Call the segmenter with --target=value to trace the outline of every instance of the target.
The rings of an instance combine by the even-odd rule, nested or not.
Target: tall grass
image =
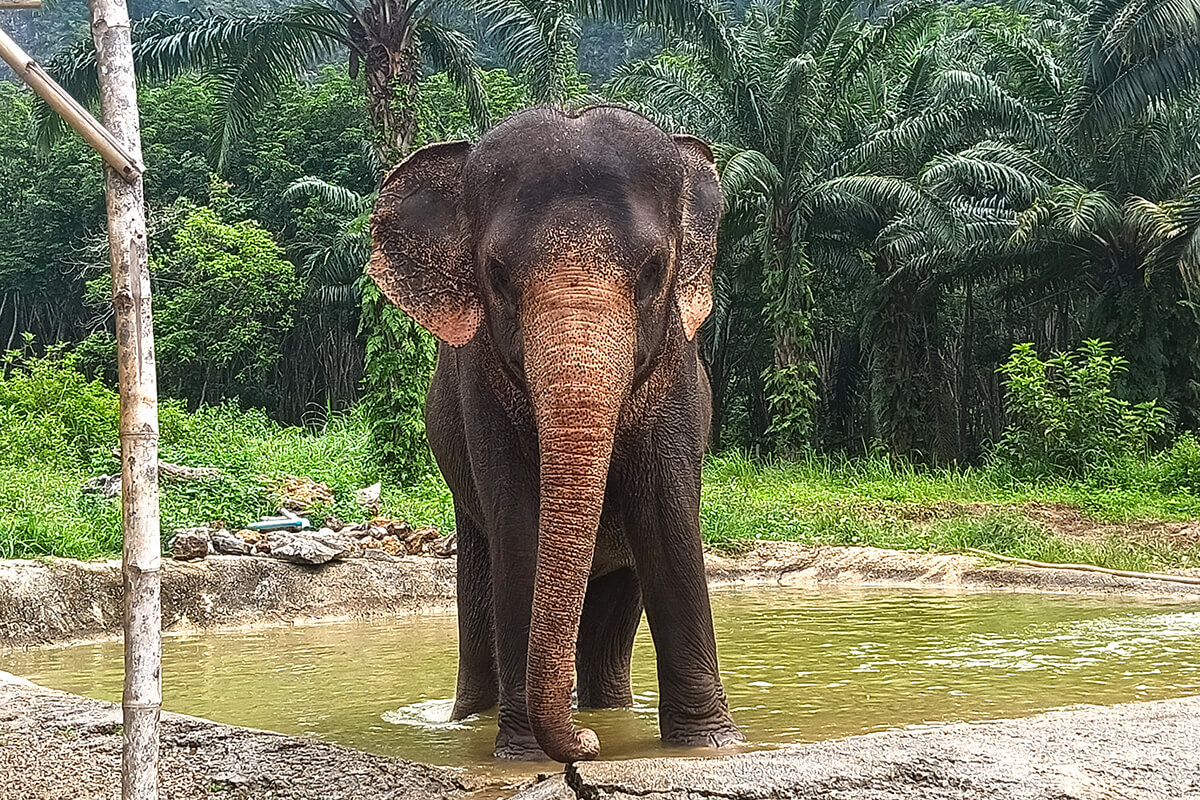
[[[1167,451],[1151,458],[1112,463],[1085,481],[1022,481],[998,467],[925,470],[879,457],[848,459],[813,455],[796,461],[756,461],[737,451],[707,458],[700,522],[708,543],[733,550],[759,539],[839,545],[857,544],[945,552],[977,548],[1008,555],[1054,561],[1083,561],[1115,567],[1142,569],[1194,565],[1196,549],[1171,549],[1118,536],[1102,541],[1069,540],[1053,535],[1020,515],[1019,505],[1033,501],[1071,504],[1096,519],[1113,522],[1200,519],[1200,444],[1186,435]],[[276,510],[278,500],[269,489],[276,479],[292,474],[323,482],[333,490],[335,501],[308,514],[316,525],[328,515],[355,522],[365,515],[354,499],[357,489],[382,481],[382,514],[449,531],[455,526],[451,498],[439,476],[430,473],[408,486],[395,485],[375,458],[369,423],[356,413],[332,418],[318,432],[280,426],[261,412],[224,405],[188,413],[175,402],[162,405],[161,459],[186,466],[219,468],[220,477],[200,481],[162,482],[161,505],[164,536],[181,527],[220,522],[236,528]],[[9,363],[9,376],[0,381],[0,557],[65,556],[84,558],[115,555],[120,551],[120,502],[79,491],[88,477],[117,471],[117,397],[109,388],[85,380],[65,358]]]

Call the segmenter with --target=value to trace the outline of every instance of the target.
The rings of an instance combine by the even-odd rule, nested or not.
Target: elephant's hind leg
[[[492,588],[489,547],[487,537],[462,511],[456,513],[457,537],[457,594],[459,637],[459,661],[457,687],[452,719],[457,720],[495,707],[498,699],[498,684],[495,660],[495,642],[492,612]]]
[[[642,603],[639,585],[633,568],[626,567],[591,580],[588,585],[581,620],[576,659],[578,704],[580,708],[619,708],[632,706],[630,667],[633,642],[642,614]]]

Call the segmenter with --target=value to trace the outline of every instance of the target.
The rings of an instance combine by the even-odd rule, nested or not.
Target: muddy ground
[[[175,631],[352,618],[452,609],[455,595],[454,559],[411,557],[388,562],[353,559],[312,567],[250,556],[212,556],[197,562],[164,561],[162,601],[164,630]],[[810,547],[792,543],[763,542],[739,557],[710,553],[706,556],[710,585],[890,586],[982,590],[1017,590],[1129,595],[1200,600],[1200,586],[1123,578],[1081,571],[1033,569],[991,564],[974,557],[885,550],[865,547]],[[110,637],[119,634],[122,590],[119,561],[90,562],[58,559],[41,561],[0,561],[0,649]]]

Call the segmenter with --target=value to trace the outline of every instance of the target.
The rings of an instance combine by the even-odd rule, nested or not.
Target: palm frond
[[[477,54],[473,42],[463,33],[447,27],[430,17],[424,17],[418,23],[416,29],[422,55],[434,70],[445,72],[461,94],[472,121],[482,130],[490,124],[486,93],[479,67]]]
[[[222,165],[231,145],[255,111],[274,98],[280,87],[301,69],[341,45],[349,46],[345,16],[323,5],[307,3],[272,14],[246,17],[214,16],[174,17],[160,13],[133,23],[133,51],[136,75],[141,83],[165,82],[186,71],[202,71],[209,77],[219,100],[214,148],[218,165]],[[98,95],[95,50],[82,42],[55,57],[46,66],[47,71],[82,104],[95,106]],[[63,130],[60,118],[42,103],[34,116],[38,142],[47,147]]]

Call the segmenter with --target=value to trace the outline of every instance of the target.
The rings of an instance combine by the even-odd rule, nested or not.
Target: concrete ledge
[[[410,557],[388,562],[352,558],[312,568],[268,558],[212,556],[197,562],[164,561],[162,605],[164,630],[174,631],[340,619],[454,609],[456,560]],[[1200,601],[1200,586],[1121,578],[1088,572],[987,566],[978,558],[854,547],[806,547],[792,543],[760,542],[746,554],[734,557],[711,553],[706,556],[710,586],[772,585],[815,586],[829,585],[1082,593]],[[120,629],[122,588],[119,561],[85,562],[63,559],[39,561],[0,561],[0,649],[118,636]]]
[[[516,795],[513,800],[627,800],[634,797],[652,800],[702,800],[706,798],[745,798],[749,800],[909,800],[1007,800],[1160,800],[1200,797],[1200,697],[1107,707],[1083,706],[1016,720],[954,724],[932,729],[890,731],[795,747],[704,759],[655,759],[581,763]]]
[[[395,614],[454,608],[455,568],[454,560],[412,557],[390,562],[353,559],[312,568],[272,559],[234,556],[212,556],[196,562],[164,561],[162,593],[163,628],[170,631]],[[38,561],[0,560],[0,648],[110,637],[120,633],[123,590],[119,561],[86,562],[64,559]]]

